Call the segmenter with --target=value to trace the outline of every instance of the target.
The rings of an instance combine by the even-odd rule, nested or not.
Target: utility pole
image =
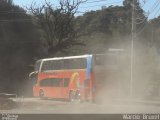
[[[154,39],[154,27],[153,23],[151,23],[152,27],[151,31],[152,29],[152,35],[150,43],[150,47],[154,46],[153,45]]]
[[[134,67],[133,69],[134,65],[134,46],[135,32],[135,2],[137,2],[137,0],[132,0],[132,4],[131,2],[132,6],[132,30],[131,37],[132,35],[131,44],[131,69],[130,84],[130,97],[133,97],[133,77]]]

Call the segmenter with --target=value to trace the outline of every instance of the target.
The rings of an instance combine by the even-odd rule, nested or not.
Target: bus
[[[116,64],[117,62],[117,56],[112,54],[98,54],[94,55],[81,55],[77,56],[61,57],[49,58],[43,59],[36,61],[34,70],[35,71],[30,74],[30,78],[34,76],[36,83],[33,87],[33,93],[34,97],[47,98],[59,98],[66,99],[72,102],[77,100],[78,101],[94,101],[96,96],[99,92],[99,91],[105,87],[106,81],[117,80],[113,77],[118,73],[114,73],[118,71],[118,69]],[[112,78],[111,80],[109,79]]]

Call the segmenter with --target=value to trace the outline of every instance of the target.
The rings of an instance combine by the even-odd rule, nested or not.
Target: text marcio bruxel
[[[123,120],[160,120],[160,115],[158,114],[123,114]]]

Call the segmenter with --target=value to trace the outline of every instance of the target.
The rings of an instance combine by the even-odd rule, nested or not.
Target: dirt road
[[[72,103],[65,101],[56,101],[52,99],[46,100],[42,100],[38,98],[27,98],[21,99],[23,98],[19,98],[17,99],[13,99],[19,103],[19,107],[11,110],[1,110],[0,112],[8,113],[27,114],[42,114],[40,113],[46,114],[44,113],[51,114],[55,114],[53,113],[60,114],[68,114],[72,113],[77,114],[75,113],[82,114],[90,113],[97,114],[105,113],[109,114],[110,113],[114,114],[123,113],[159,113],[160,109],[160,107],[159,105],[149,104],[151,105],[143,104],[126,104],[126,102],[120,103],[116,102],[107,102],[104,104],[96,104],[84,102],[85,103]]]

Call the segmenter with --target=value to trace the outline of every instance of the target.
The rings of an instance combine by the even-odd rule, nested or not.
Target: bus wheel
[[[44,91],[42,90],[39,91],[39,96],[40,98],[44,98]]]
[[[76,92],[75,98],[77,102],[82,102],[81,99],[81,97],[80,92]]]
[[[69,95],[69,100],[70,102],[74,102],[75,100],[75,95],[73,91],[71,91]]]

